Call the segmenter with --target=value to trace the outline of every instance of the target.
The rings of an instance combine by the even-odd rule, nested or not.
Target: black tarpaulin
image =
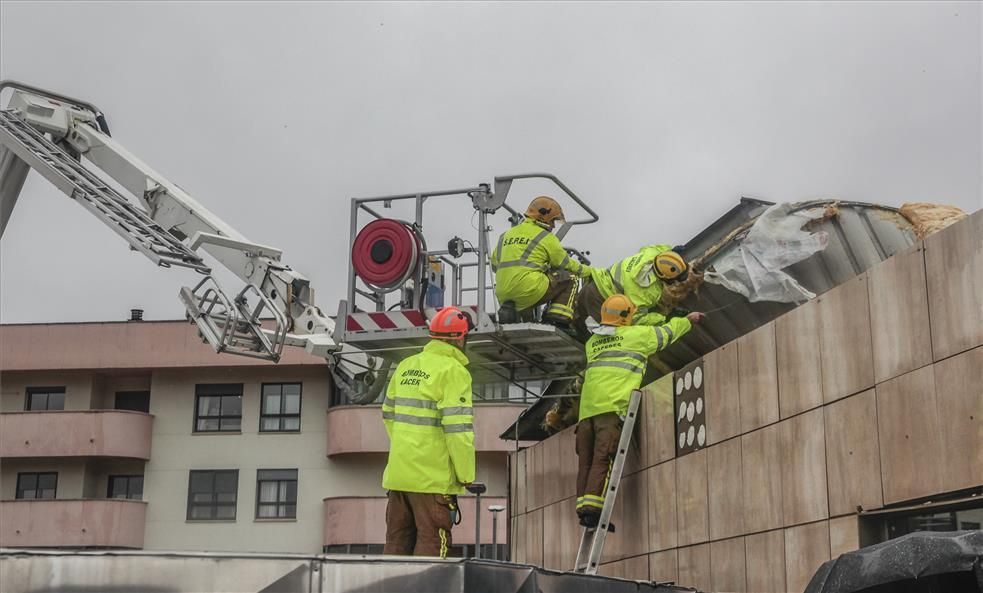
[[[921,589],[903,585],[925,578],[925,583],[939,583],[938,577],[950,575],[962,583],[975,583],[977,592],[983,589],[983,530],[947,532],[917,532],[842,555],[821,565],[807,587],[804,593],[854,593],[889,584],[896,589],[932,591],[935,586]]]

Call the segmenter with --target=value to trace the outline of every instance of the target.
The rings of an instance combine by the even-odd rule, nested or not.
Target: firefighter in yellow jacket
[[[506,231],[500,238],[491,256],[491,265],[496,274],[496,295],[500,304],[499,322],[512,323],[521,320],[530,320],[533,307],[548,303],[542,321],[566,328],[572,326],[577,279],[589,277],[592,268],[570,258],[552,231],[557,219],[563,219],[562,209],[555,200],[547,196],[539,196],[530,203],[523,222]]]
[[[600,311],[601,325],[594,329],[586,345],[587,365],[580,397],[579,420],[576,430],[576,450],[579,461],[577,480],[577,514],[583,527],[596,527],[604,501],[604,493],[611,462],[617,450],[624,416],[627,412],[631,393],[640,387],[649,356],[666,348],[684,335],[704,317],[702,313],[691,313],[685,317],[675,317],[660,325],[650,326],[631,325],[637,309],[630,299],[621,294],[615,294],[604,301]]]
[[[463,350],[471,322],[458,308],[448,307],[440,310],[430,323],[431,340],[420,353],[407,358],[398,365],[390,381],[382,408],[382,417],[391,442],[382,485],[388,492],[385,554],[446,557],[451,541],[451,531],[457,511],[456,498],[475,478],[475,456],[472,399],[472,378],[466,367],[468,359]]]
[[[633,325],[660,325],[667,319],[657,308],[662,296],[664,284],[685,281],[689,272],[687,264],[679,252],[681,248],[658,244],[644,247],[637,253],[618,262],[609,268],[594,268],[590,278],[585,284],[577,304],[576,323],[579,333],[587,335],[586,321],[590,316],[597,323],[601,313],[601,306],[604,300],[616,294],[622,294],[630,298],[637,308]]]

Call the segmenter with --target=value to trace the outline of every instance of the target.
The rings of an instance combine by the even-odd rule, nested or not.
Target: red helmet
[[[432,338],[448,340],[460,340],[464,338],[472,326],[470,318],[456,307],[446,307],[439,310],[430,322],[429,329],[429,334]]]

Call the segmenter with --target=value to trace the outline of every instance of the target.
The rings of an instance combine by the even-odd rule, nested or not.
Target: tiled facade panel
[[[867,276],[863,274],[817,297],[816,302],[819,308],[822,379],[824,402],[830,402],[874,386],[874,381],[867,283]]]
[[[678,548],[678,582],[685,583],[687,587],[695,588],[702,591],[709,591],[711,586],[710,544],[705,543],[700,545]]]
[[[524,557],[526,563],[538,566],[542,566],[544,557],[544,513],[543,509],[539,509],[525,515],[522,519],[525,523],[524,532],[525,537],[524,546]]]
[[[544,507],[545,495],[544,454],[544,448],[541,443],[538,445],[530,448],[527,457],[527,478],[525,482],[525,486],[528,491],[527,496],[527,512]]]
[[[704,358],[704,373],[708,443],[712,444],[739,435],[741,431],[741,424],[738,370],[738,349],[735,341],[709,353]]]
[[[654,553],[649,555],[649,580],[655,582],[678,582],[678,552],[674,549]]]
[[[859,524],[857,515],[850,515],[842,517],[836,518],[829,520],[830,542],[831,558],[835,558],[843,553],[856,550],[860,547],[859,540]]]
[[[830,550],[829,529],[827,520],[793,527],[785,529],[786,586],[788,591],[803,591],[818,567],[824,562],[830,559]]]
[[[941,425],[939,421],[933,367],[924,367],[876,386],[877,414],[877,428],[881,458],[882,483],[885,505],[925,496],[942,491],[942,475],[944,464],[942,449]]]
[[[574,567],[581,534],[581,530],[576,518],[576,500],[572,497],[549,506],[544,509],[544,536],[543,567],[559,570],[570,570]]]
[[[671,375],[645,388],[637,437],[640,456],[631,459],[613,519],[619,530],[608,539],[601,573],[630,578],[647,578],[711,591],[802,591],[821,563],[860,546],[858,511],[983,486],[983,246],[983,212],[903,253],[703,358],[708,447],[676,458]],[[575,471],[571,434],[563,434],[569,445],[537,446],[518,457],[515,478],[527,485],[516,496],[517,513],[568,495],[564,468],[544,476],[541,469],[555,460]],[[579,535],[570,500],[525,517],[539,527],[539,539],[516,526],[514,546],[531,562],[543,552],[542,521],[564,523],[560,528],[547,527],[545,541],[570,539],[575,547]],[[546,552],[549,565],[564,565],[576,550]]]
[[[707,448],[708,462],[709,535],[711,540],[735,536],[744,533],[743,508],[743,495],[741,439],[735,438]]]
[[[675,460],[671,460],[662,464],[647,469],[642,474],[647,481],[648,497],[647,501],[648,509],[647,513],[649,536],[649,546],[651,550],[657,551],[677,547],[677,505]]]
[[[936,361],[983,344],[983,210],[943,231],[929,236],[924,240],[933,352]]]
[[[870,302],[870,316],[875,381],[882,382],[932,362],[932,350],[923,248],[921,242],[868,270],[868,286]]]
[[[575,444],[575,427],[569,427],[555,437],[559,442],[558,499],[562,499],[576,496],[576,482],[578,463]]]
[[[526,530],[528,525],[525,513],[511,518],[511,530],[509,535],[511,552],[510,558],[513,562],[520,563],[527,563],[525,547]]]
[[[650,571],[649,564],[649,559],[648,555],[642,555],[633,557],[623,560],[623,577],[627,579],[638,580],[647,580]]]
[[[938,412],[941,426],[942,451],[947,452],[943,457],[943,489],[956,490],[983,484],[983,345],[972,350],[937,363],[934,368]]]
[[[746,591],[746,574],[745,537],[736,538],[712,542],[710,546],[711,570],[711,591],[739,592]]]
[[[781,529],[745,536],[747,592],[777,593],[786,591],[785,582],[785,532]]]
[[[621,557],[647,554],[650,550],[650,536],[648,514],[648,503],[649,497],[647,476],[641,473],[637,473],[622,479],[617,507],[621,507],[621,522],[616,524],[619,536],[618,552]]]
[[[524,513],[530,510],[529,500],[529,481],[531,473],[529,468],[530,450],[525,449],[518,452],[516,457],[517,473],[518,478],[515,486],[516,492],[517,507],[516,513]]]
[[[741,432],[747,432],[778,420],[779,416],[776,348],[774,323],[769,323],[737,339],[738,363],[738,376],[740,403]]]
[[[819,330],[820,324],[818,302],[810,301],[775,320],[780,417],[785,418],[822,405],[823,401]]]
[[[783,516],[780,435],[778,425],[772,425],[741,436],[744,516],[744,526],[747,532],[763,531],[783,526]]]
[[[642,449],[642,465],[646,467],[671,459],[675,456],[674,407],[672,389],[672,377],[670,373],[644,388],[638,425],[641,431],[639,442]]]
[[[784,421],[780,424],[782,497],[784,525],[792,525],[828,518],[826,463],[823,410],[817,409]]]
[[[836,402],[825,408],[826,454],[828,483],[829,511],[834,516],[855,512],[856,508],[873,509],[881,507],[883,503],[880,480],[871,478],[880,474],[880,457],[876,426],[877,420],[875,391],[872,389]]]
[[[560,457],[562,438],[558,437],[544,440],[541,445],[543,462],[541,470],[543,489],[543,505],[550,505],[560,500],[564,495],[562,488],[563,484],[560,478],[561,472],[561,461]],[[573,494],[572,490],[567,495]]]
[[[708,537],[708,497],[707,450],[701,450],[676,459],[677,481],[677,524],[679,545],[687,545],[707,541]]]

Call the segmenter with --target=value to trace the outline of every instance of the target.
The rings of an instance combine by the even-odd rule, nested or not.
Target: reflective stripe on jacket
[[[463,484],[475,481],[475,456],[472,399],[472,378],[465,366],[468,362],[466,355],[452,344],[432,339],[420,353],[407,358],[400,363],[390,381],[382,408],[382,415],[390,441],[390,449],[382,483],[385,489],[405,492],[445,494],[464,494]]]
[[[564,269],[579,277],[590,276],[591,268],[570,258],[555,235],[546,227],[531,218],[526,218],[523,222],[503,233],[491,255],[491,265],[496,274],[496,292],[499,302],[514,301],[519,312],[535,305],[547,292],[549,281],[546,272]]]
[[[662,244],[643,247],[638,253],[615,264],[607,269],[596,268],[592,270],[592,278],[604,299],[616,294],[625,294],[638,308],[632,320],[633,325],[658,325],[666,322],[665,316],[656,310],[662,294],[663,282],[655,273],[654,260],[658,254],[671,250],[671,246]]]
[[[587,364],[579,405],[579,421],[604,413],[613,412],[623,415],[627,412],[631,391],[640,388],[649,356],[667,347],[691,330],[691,322],[684,317],[674,317],[664,324],[656,326],[627,326],[623,327],[601,326],[596,329],[586,344]]]

